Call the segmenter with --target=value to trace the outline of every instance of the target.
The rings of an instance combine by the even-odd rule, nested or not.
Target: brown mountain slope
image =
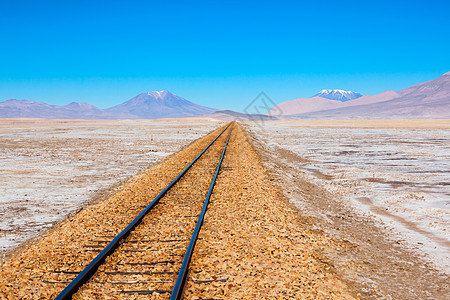
[[[392,91],[385,92],[374,96],[366,96],[350,101],[344,103],[339,107],[307,112],[285,114],[284,118],[293,119],[302,119],[306,118],[321,119],[417,119],[421,118],[432,119],[445,119],[450,118],[450,72],[448,72],[436,79],[406,88],[398,92]]]
[[[288,101],[283,102],[277,105],[277,108],[273,108],[268,114],[269,115],[276,112],[282,111],[283,115],[293,115],[335,109],[353,106],[363,105],[386,101],[399,97],[398,93],[392,90],[391,91],[387,91],[374,96],[366,95],[356,99],[344,102],[339,101],[335,100],[331,100],[319,97],[305,98],[300,98]]]

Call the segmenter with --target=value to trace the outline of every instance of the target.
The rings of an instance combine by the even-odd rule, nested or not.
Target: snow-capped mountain
[[[170,118],[187,117],[196,116],[207,113],[211,113],[217,110],[212,108],[202,106],[189,101],[168,91],[151,91],[149,92],[140,94],[121,104],[107,109],[104,111],[111,113],[124,113],[131,114],[143,119]]]
[[[417,84],[399,91],[390,90],[373,96],[367,95],[345,102],[327,99],[322,95],[310,98],[299,98],[280,103],[267,114],[282,111],[285,118],[290,119],[403,119],[450,119],[450,72],[447,72],[438,78],[430,81]]]
[[[351,100],[356,99],[363,96],[363,95],[357,92],[352,91],[348,91],[336,89],[324,89],[317,94],[312,97],[320,97],[332,100],[337,100],[343,102]]]
[[[0,103],[0,118],[30,117],[37,118],[69,119],[73,118],[82,119],[147,119],[187,117],[210,113],[218,111],[215,109],[198,105],[167,91],[153,91],[138,95],[127,101],[119,105],[106,109],[101,109],[87,103],[83,103],[73,102],[65,106],[51,105],[41,102],[11,99]]]

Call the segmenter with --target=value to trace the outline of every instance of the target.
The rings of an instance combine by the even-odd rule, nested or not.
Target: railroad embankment
[[[305,299],[351,299],[355,296],[324,257],[319,254],[321,249],[328,247],[353,247],[354,245],[324,236],[321,231],[310,230],[311,220],[301,217],[296,209],[286,200],[271,174],[262,164],[260,156],[251,144],[241,126],[237,124],[233,129],[222,169],[219,175],[193,257],[185,293],[186,299],[286,299],[290,298]],[[176,154],[131,179],[117,194],[97,204],[87,207],[76,215],[64,221],[43,235],[41,239],[2,263],[0,274],[0,298],[13,299],[53,299],[99,251],[93,241],[102,238],[108,239],[119,233],[158,193],[174,179],[180,172],[218,133],[218,129]],[[168,294],[153,293],[132,295],[100,291],[101,286],[93,284],[91,291],[83,296],[75,295],[75,299],[91,299],[102,293],[102,299],[168,299]],[[151,240],[152,232],[147,232],[146,237]],[[165,226],[173,227],[169,219]],[[129,252],[140,253],[139,248]]]

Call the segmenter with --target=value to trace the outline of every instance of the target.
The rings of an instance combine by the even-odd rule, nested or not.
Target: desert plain
[[[221,124],[217,122],[192,119],[188,121],[165,120],[153,121],[146,120],[134,121],[68,120],[25,119],[0,119],[0,250],[3,254],[42,232],[88,204],[106,197],[131,176],[147,168],[167,156],[181,149]]]
[[[287,151],[292,155],[282,155],[274,159],[287,161],[290,166],[299,171],[290,172],[292,176],[301,176],[332,194],[334,201],[340,201],[354,209],[356,214],[371,217],[382,226],[391,230],[388,237],[411,247],[427,253],[428,259],[440,268],[450,272],[450,234],[449,230],[450,188],[450,123],[445,120],[358,120],[320,121],[307,121],[267,122],[263,124],[252,124],[251,128],[259,139],[275,153]],[[290,197],[300,208],[311,214],[327,213],[303,202],[301,196]]]
[[[355,296],[368,299],[381,297],[399,299],[425,298],[444,299],[449,292],[450,218],[449,184],[450,164],[450,120],[445,120],[332,120],[316,121],[243,122],[244,128],[261,156],[265,166],[299,215],[308,219],[304,227],[352,246],[323,248],[320,253],[355,292]],[[5,260],[26,245],[39,238],[40,234],[83,207],[102,200],[121,188],[121,184],[134,175],[148,168],[193,142],[224,123],[210,119],[188,118],[182,119],[115,121],[4,119],[0,121],[0,247]]]

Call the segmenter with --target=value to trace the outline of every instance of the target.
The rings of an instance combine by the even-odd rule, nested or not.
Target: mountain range
[[[333,100],[337,100],[343,102],[351,100],[356,99],[363,96],[363,95],[357,92],[352,91],[348,91],[337,89],[324,89],[312,97],[319,97],[328,99]]]
[[[0,103],[0,118],[28,117],[37,118],[62,119],[146,119],[167,118],[190,117],[214,112],[218,110],[196,104],[167,91],[153,91],[140,94],[123,103],[113,107],[105,109],[101,109],[87,103],[83,103],[73,102],[64,106],[51,105],[41,102],[11,99]]]
[[[209,118],[217,120],[228,121],[238,120],[239,121],[273,121],[279,119],[275,117],[262,114],[246,114],[237,112],[230,110],[220,110],[222,111],[218,111],[208,114],[200,115],[199,117]]]
[[[343,102],[339,100],[333,100],[322,97],[314,96],[310,98],[300,98],[280,103],[269,112],[268,115],[274,114],[282,111],[281,119],[393,119],[410,118],[414,119],[425,118],[450,118],[450,72],[447,72],[438,78],[427,82],[422,83],[397,91],[390,90],[373,96],[367,95],[354,99]]]
[[[234,119],[256,121],[273,120],[277,119],[274,115],[281,119],[407,119],[432,118],[441,119],[445,118],[450,119],[450,71],[436,79],[422,83],[397,91],[390,90],[376,95],[362,95],[358,92],[338,90],[323,90],[310,98],[300,98],[280,103],[265,115],[252,115],[239,113],[228,110],[221,111],[193,103],[168,91],[153,91],[140,94],[123,103],[107,109],[101,109],[87,103],[73,102],[64,106],[50,105],[43,102],[10,99],[0,103],[0,118],[10,118],[23,117],[57,119],[144,119],[194,117],[204,117],[225,120]]]
[[[105,110],[106,113],[121,114],[126,113],[137,117],[143,119],[170,118],[188,117],[215,112],[218,110],[196,104],[167,91],[152,91],[147,93],[142,93],[123,103]]]

